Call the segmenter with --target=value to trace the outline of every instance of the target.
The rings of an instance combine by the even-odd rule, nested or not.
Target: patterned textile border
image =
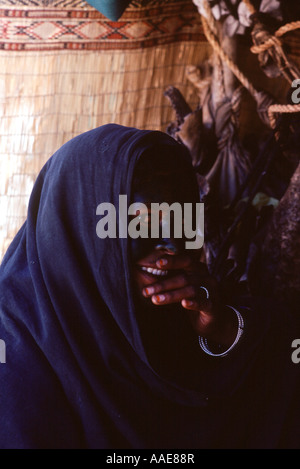
[[[138,1],[127,9],[120,20],[116,22],[110,21],[99,12],[87,4],[77,2],[52,2],[51,6],[37,6],[32,3],[41,3],[28,0],[9,3],[9,0],[0,0],[0,49],[5,50],[99,50],[132,49],[149,47],[183,41],[205,41],[201,25],[200,15],[191,0],[177,1],[170,1],[150,3],[148,7],[138,7]]]

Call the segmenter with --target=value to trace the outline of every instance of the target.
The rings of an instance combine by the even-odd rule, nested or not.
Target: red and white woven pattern
[[[118,22],[111,21],[85,2],[72,1],[53,2],[47,7],[43,6],[41,1],[28,1],[21,2],[6,0],[0,0],[0,48],[7,50],[69,50],[130,49],[172,43],[176,41],[203,40],[200,16],[192,1],[177,1],[160,2],[156,5],[138,8],[137,2],[131,4]],[[12,4],[9,8],[4,4]]]

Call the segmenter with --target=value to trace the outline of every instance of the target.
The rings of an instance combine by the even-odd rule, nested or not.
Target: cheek
[[[145,238],[130,239],[130,243],[131,257],[134,263],[138,262],[141,259],[145,257],[153,251],[157,242],[157,240],[149,238]]]

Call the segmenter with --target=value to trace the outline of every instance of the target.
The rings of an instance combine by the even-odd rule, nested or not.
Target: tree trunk
[[[267,234],[264,242],[262,251],[263,255],[262,264],[262,284],[277,298],[289,303],[291,307],[299,309],[300,293],[300,162],[291,180],[289,187],[275,211]]]

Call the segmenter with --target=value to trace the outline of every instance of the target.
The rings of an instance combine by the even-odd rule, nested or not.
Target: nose
[[[169,239],[162,239],[164,240],[159,240],[158,244],[155,246],[155,250],[161,250],[170,255],[175,255],[179,253],[180,249],[179,245],[178,244],[175,240]]]

